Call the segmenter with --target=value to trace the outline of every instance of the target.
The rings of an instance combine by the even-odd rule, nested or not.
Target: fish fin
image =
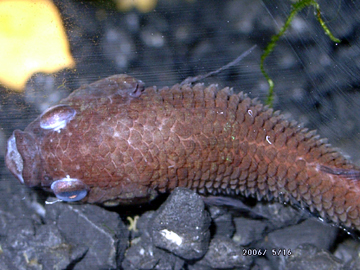
[[[180,87],[181,86],[188,84],[191,84],[202,80],[209,77],[216,75],[224,70],[236,65],[243,59],[251,53],[257,46],[256,44],[249,49],[243,53],[238,57],[234,60],[222,67],[214,71],[208,73],[204,75],[200,75],[193,77],[189,77],[184,80],[180,83]]]
[[[360,180],[360,171],[356,169],[350,169],[336,168],[323,165],[320,165],[320,170],[323,172],[338,176],[342,178],[346,178],[350,180]]]
[[[118,74],[110,77],[99,80],[88,85],[83,85],[79,88],[73,92],[66,98],[61,101],[61,103],[66,103],[69,101],[73,101],[77,99],[83,100],[86,99],[91,99],[103,97],[108,98],[114,95],[119,95],[125,97],[137,98],[143,93],[145,89],[145,85],[142,81],[130,76],[126,74]]]
[[[202,196],[202,198],[204,202],[208,207],[215,206],[222,207],[226,207],[230,210],[232,210],[236,212],[237,213],[241,213],[241,215],[255,219],[261,219],[268,218],[266,217],[260,213],[256,213],[256,211],[254,211],[253,207],[248,205],[239,198],[234,198],[222,196]]]
[[[204,203],[211,206],[229,206],[237,209],[241,209],[249,211],[251,210],[251,208],[243,203],[240,199],[235,199],[230,197],[220,196],[202,196]]]

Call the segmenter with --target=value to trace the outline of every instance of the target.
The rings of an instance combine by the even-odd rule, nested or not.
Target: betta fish
[[[241,93],[234,94],[232,89],[190,81],[159,89],[145,86],[141,80],[123,74],[112,76],[79,88],[58,104],[46,110],[23,131],[15,130],[7,142],[6,165],[19,181],[29,187],[38,187],[51,192],[61,200],[71,202],[75,201],[106,204],[132,204],[150,201],[160,193],[170,192],[177,187],[186,187],[205,195],[227,194],[271,198],[300,203],[324,217],[350,228],[360,229],[360,170],[314,132],[303,128],[294,121],[290,122],[280,114]]]

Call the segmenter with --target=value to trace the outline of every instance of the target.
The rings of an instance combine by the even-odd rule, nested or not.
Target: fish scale
[[[60,106],[50,109],[27,127],[24,132],[18,131],[9,139],[5,163],[17,178],[29,186],[40,186],[47,190],[67,195],[68,189],[76,199],[77,189],[86,190],[81,202],[130,204],[152,200],[158,193],[170,192],[176,187],[188,187],[202,194],[238,194],[249,196],[281,198],[307,205],[311,211],[316,211],[335,222],[340,222],[345,226],[360,229],[360,202],[359,169],[312,131],[300,128],[295,121],[289,122],[280,114],[241,93],[235,95],[229,87],[220,89],[217,85],[192,84],[176,85],[158,90],[154,87],[145,88],[141,81],[126,75],[116,75],[82,87],[60,102]],[[53,115],[61,117],[70,116],[65,126],[58,130],[41,128],[39,123],[53,122]],[[20,162],[22,157],[23,168],[14,166]],[[70,181],[74,185],[68,185],[66,181]]]

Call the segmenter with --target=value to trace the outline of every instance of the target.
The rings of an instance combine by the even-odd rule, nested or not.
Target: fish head
[[[5,158],[5,162],[7,167],[14,176],[23,184],[30,187],[38,186],[40,184],[39,171],[41,164],[38,145],[35,138],[31,133],[18,130],[15,130],[7,142],[7,146]]]
[[[19,130],[15,130],[7,142],[7,146],[5,158],[6,165],[12,174],[23,184],[29,187],[37,187],[39,186],[48,191],[52,191],[57,197],[65,201],[73,201],[80,200],[86,196],[88,189],[84,183],[77,179],[72,179],[68,176],[55,180],[46,172],[46,163],[42,157],[42,144],[45,137],[53,132],[60,132],[60,130],[66,128],[66,125],[73,119],[76,114],[76,110],[67,105],[61,104],[52,107],[48,109],[43,113],[23,131]]]
[[[138,99],[144,90],[144,83],[130,76],[122,74],[110,77],[81,87],[57,105],[50,107],[22,131],[16,129],[8,140],[5,161],[6,165],[13,175],[23,184],[29,187],[38,187],[53,193],[59,199],[63,201],[78,201],[94,203],[102,203],[115,200],[121,203],[132,202],[134,197],[138,200],[149,197],[147,187],[133,181],[136,177],[132,173],[126,174],[123,163],[119,157],[121,153],[104,155],[107,145],[111,145],[113,152],[121,147],[127,134],[128,129],[118,123],[123,120],[131,100]],[[107,159],[111,156],[112,160]]]

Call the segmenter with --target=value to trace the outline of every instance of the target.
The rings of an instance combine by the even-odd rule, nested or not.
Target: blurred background
[[[290,13],[293,1],[283,0],[107,0],[100,1],[52,0],[24,0],[18,1],[0,0],[0,191],[1,197],[0,224],[0,255],[3,251],[1,244],[10,243],[11,236],[36,237],[34,224],[43,230],[52,224],[44,222],[45,209],[37,203],[38,199],[31,190],[19,184],[4,166],[5,143],[14,129],[23,129],[43,111],[60,100],[79,87],[114,74],[127,73],[143,81],[148,86],[170,86],[187,78],[215,70],[233,60],[253,45],[257,45],[256,49],[240,63],[211,78],[204,80],[206,84],[217,83],[221,86],[232,86],[236,92],[243,91],[253,97],[265,101],[269,86],[260,71],[260,57],[271,38],[280,30]],[[340,39],[341,43],[331,41],[317,20],[314,7],[308,7],[295,16],[291,26],[265,61],[265,68],[275,84],[274,108],[311,129],[315,129],[356,163],[360,164],[360,75],[360,5],[358,1],[346,0],[327,1],[319,0],[322,17],[333,35]],[[17,252],[16,265],[29,265],[20,248],[14,247]],[[17,221],[20,225],[13,231],[9,220]],[[32,230],[24,236],[25,225]],[[48,248],[44,247],[45,253],[36,252],[47,257]],[[16,237],[13,243],[22,243]],[[56,207],[62,207],[69,204],[60,204]]]
[[[189,76],[194,76],[215,70],[231,61],[253,45],[258,46],[253,53],[239,64],[206,81],[232,87],[237,91],[243,91],[264,101],[268,91],[268,86],[259,69],[261,54],[273,35],[277,33],[291,11],[291,1],[283,0],[276,1],[230,0],[226,1],[206,0],[149,0],[65,1],[35,0],[10,1],[2,0],[0,4],[0,94],[1,156],[3,156],[6,139],[15,128],[22,129],[41,112],[80,86],[117,73],[128,73],[142,80],[148,85],[164,86],[176,84]],[[280,40],[274,50],[265,61],[265,68],[275,83],[275,107],[311,129],[316,129],[333,144],[340,147],[344,153],[358,161],[359,133],[359,75],[359,3],[349,0],[340,0],[334,2],[318,1],[326,24],[334,35],[342,41],[338,44],[333,43],[324,32],[316,18],[314,7],[307,7],[295,17],[290,28]]]

